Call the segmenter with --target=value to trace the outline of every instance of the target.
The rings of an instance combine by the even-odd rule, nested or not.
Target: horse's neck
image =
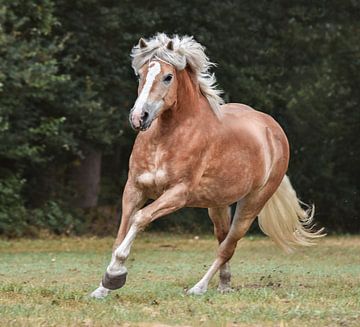
[[[159,123],[158,127],[160,132],[168,134],[173,132],[175,129],[186,128],[188,133],[195,128],[201,128],[201,126],[205,126],[209,127],[209,124],[215,123],[218,119],[212,110],[208,102],[199,89],[198,85],[193,80],[190,72],[184,70],[177,73],[178,87],[177,100],[173,107],[162,114],[159,118]]]

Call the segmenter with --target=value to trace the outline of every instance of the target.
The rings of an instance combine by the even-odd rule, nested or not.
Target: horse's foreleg
[[[228,233],[224,240],[220,245],[218,251],[217,257],[209,269],[200,281],[193,287],[188,291],[188,294],[200,295],[206,292],[210,281],[217,271],[224,265],[228,262],[233,255],[237,245],[238,240],[239,240],[245,235],[261,208],[261,207],[251,205],[251,201],[242,203],[238,201],[237,207],[232,224]]]
[[[226,206],[227,207],[215,208],[209,208],[208,212],[211,219],[214,225],[214,233],[220,245],[224,240],[229,232],[231,219],[231,212],[230,207]],[[227,292],[231,290],[230,281],[231,279],[230,264],[231,263],[227,262],[220,267],[220,281],[218,287],[218,291],[223,292]]]
[[[98,298],[102,298],[106,296],[110,293],[111,289],[114,289],[114,286],[123,285],[125,282],[127,273],[126,268],[121,266],[115,259],[114,252],[117,247],[123,242],[129,230],[130,220],[134,213],[140,209],[144,204],[146,200],[141,191],[135,187],[131,180],[128,180],[124,190],[122,201],[122,214],[121,223],[119,228],[118,233],[113,246],[113,251],[112,258],[111,262],[113,262],[113,274],[114,276],[112,285],[109,286],[107,282],[108,280],[106,273],[104,277],[99,286],[95,291],[91,293],[91,297]],[[116,262],[118,264],[116,267]]]
[[[185,205],[187,198],[187,188],[182,184],[176,186],[162,194],[157,200],[135,213],[130,222],[130,227],[128,232],[120,245],[115,248],[113,254],[112,259],[107,269],[101,284],[102,287],[108,289],[116,289],[120,288],[125,284],[127,272],[126,268],[124,264],[129,255],[132,244],[138,232],[142,230],[152,221],[160,217],[175,211],[176,210],[181,208]]]
[[[122,216],[121,223],[119,228],[118,233],[113,245],[113,251],[122,243],[129,230],[130,226],[130,221],[134,214],[145,204],[146,200],[145,196],[144,196],[142,191],[135,187],[132,181],[128,180],[128,181],[125,187],[122,199]]]

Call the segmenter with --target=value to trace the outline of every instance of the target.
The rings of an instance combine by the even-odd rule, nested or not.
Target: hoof
[[[196,286],[193,287],[189,290],[187,292],[188,295],[204,295],[202,294],[206,293],[207,289],[202,287]]]
[[[106,297],[110,292],[110,290],[106,288],[104,288],[101,284],[97,289],[90,294],[90,296],[91,298],[102,299]]]
[[[123,287],[126,282],[127,272],[125,272],[119,275],[111,275],[107,272],[106,271],[103,277],[102,282],[103,287],[104,287],[110,290],[115,290],[120,288]]]
[[[219,285],[217,289],[217,291],[221,293],[222,294],[234,292],[234,289],[232,288],[228,285]]]

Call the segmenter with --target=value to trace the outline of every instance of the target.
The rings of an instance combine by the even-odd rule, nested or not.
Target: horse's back
[[[254,109],[247,105],[238,103],[229,103],[221,106],[221,119],[226,129],[230,127],[233,130],[249,134],[255,137],[265,130],[265,134],[271,134],[278,140],[283,143],[284,147],[287,148],[288,144],[287,138],[283,130],[273,117],[267,114]]]
[[[243,112],[256,111],[256,110],[249,106],[244,104],[238,103],[226,103],[228,104],[223,104],[221,107],[221,112],[234,112],[232,111]]]
[[[269,115],[263,112],[256,110],[248,105],[237,103],[229,103],[221,106],[221,119],[226,123],[238,123],[251,121],[260,123],[261,124],[271,125],[276,125],[280,127],[276,121]]]

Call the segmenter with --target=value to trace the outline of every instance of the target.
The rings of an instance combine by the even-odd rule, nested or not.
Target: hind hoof
[[[217,289],[218,292],[222,294],[234,292],[235,290],[228,285],[219,285]]]
[[[120,288],[123,287],[126,282],[127,272],[125,272],[119,275],[111,275],[107,272],[105,272],[105,273],[102,280],[102,286],[110,290],[115,290]]]

